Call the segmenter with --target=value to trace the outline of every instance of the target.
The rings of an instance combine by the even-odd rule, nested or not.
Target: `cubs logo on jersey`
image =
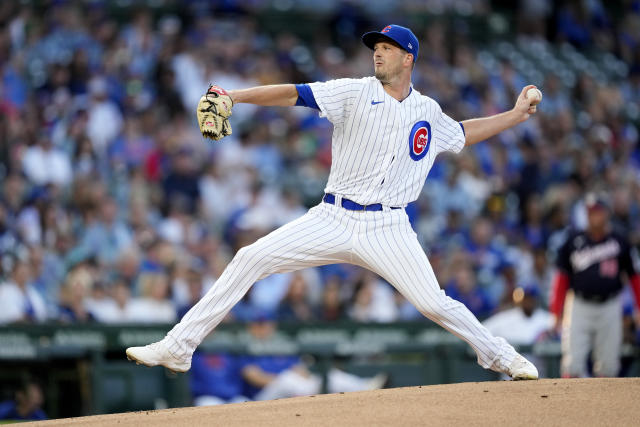
[[[413,127],[409,136],[409,151],[411,159],[418,161],[425,157],[429,149],[431,138],[431,127],[428,121],[418,121]]]

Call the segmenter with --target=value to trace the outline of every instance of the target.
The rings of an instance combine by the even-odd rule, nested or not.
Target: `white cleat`
[[[515,358],[505,373],[512,377],[513,380],[538,380],[538,371],[536,367],[529,361],[520,354],[516,354]]]
[[[190,360],[186,362],[177,358],[171,354],[165,345],[161,341],[140,347],[133,347],[127,348],[126,353],[128,359],[136,362],[136,364],[141,364],[149,367],[158,366],[163,366],[172,371],[178,373],[187,372],[190,368],[191,364]]]

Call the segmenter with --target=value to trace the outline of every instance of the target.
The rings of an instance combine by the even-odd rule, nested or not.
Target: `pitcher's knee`
[[[265,251],[259,247],[254,243],[254,244],[246,246],[240,249],[236,254],[233,261],[239,263],[243,266],[247,266],[256,267],[261,271],[267,269],[271,258],[268,253],[265,253]]]
[[[429,318],[436,318],[440,319],[444,318],[448,318],[453,310],[464,308],[464,305],[458,301],[449,297],[442,291],[437,293],[437,297],[429,300],[428,304],[422,304],[419,308],[424,315]]]
[[[241,264],[242,266],[246,266],[258,262],[257,251],[249,245],[244,247],[239,250],[234,257],[233,262]]]
[[[450,311],[449,306],[441,304],[438,300],[428,305],[427,304],[423,304],[417,307],[422,314],[426,317],[433,320],[442,319],[448,318]]]

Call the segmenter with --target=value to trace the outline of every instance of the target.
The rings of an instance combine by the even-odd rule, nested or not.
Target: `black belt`
[[[379,211],[383,210],[382,204],[378,203],[366,205],[362,205],[349,199],[343,198],[341,200],[341,206],[347,210],[362,211]],[[336,196],[330,193],[326,193],[323,197],[323,202],[335,205]],[[400,207],[392,207],[389,209],[403,209]]]
[[[587,294],[574,290],[574,294],[581,299],[588,302],[601,303],[605,302],[617,296],[620,293],[609,294],[605,295],[593,294]]]

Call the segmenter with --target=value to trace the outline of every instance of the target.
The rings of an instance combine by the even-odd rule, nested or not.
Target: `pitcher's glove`
[[[226,91],[218,86],[210,85],[206,94],[201,97],[197,107],[197,117],[200,130],[203,136],[215,140],[219,140],[226,136],[232,134],[232,129],[227,118],[232,114],[232,109],[233,103],[232,99]]]

